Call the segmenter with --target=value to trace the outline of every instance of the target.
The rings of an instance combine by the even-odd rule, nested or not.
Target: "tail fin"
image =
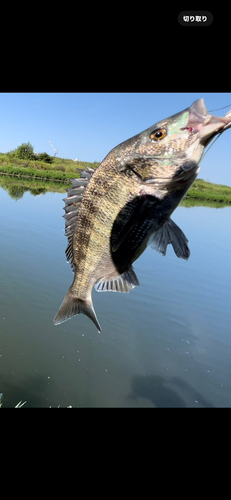
[[[53,321],[55,325],[62,323],[76,315],[82,313],[89,317],[93,322],[96,326],[100,334],[102,332],[101,327],[97,319],[93,306],[92,301],[85,301],[74,296],[70,289],[65,296],[63,301],[58,312]]]

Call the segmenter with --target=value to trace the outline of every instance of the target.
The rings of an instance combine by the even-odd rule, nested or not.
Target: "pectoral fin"
[[[162,255],[166,255],[167,245],[172,244],[175,254],[180,258],[187,260],[190,256],[190,252],[189,248],[187,244],[188,240],[182,231],[171,219],[167,219],[163,225],[153,234],[149,240],[149,244],[151,248],[156,250],[162,254]]]

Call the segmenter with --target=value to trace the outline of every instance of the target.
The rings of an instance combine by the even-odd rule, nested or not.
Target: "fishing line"
[[[207,111],[210,113],[211,112],[216,111],[227,108],[227,107],[231,106],[231,104],[228,105],[220,108],[219,108],[212,110]]]
[[[211,143],[208,149],[204,152],[203,153],[201,158],[199,162],[198,161],[198,166],[204,158],[207,153],[212,146],[213,146],[216,141],[220,136],[222,132],[218,133],[220,134],[217,134],[213,141]]]

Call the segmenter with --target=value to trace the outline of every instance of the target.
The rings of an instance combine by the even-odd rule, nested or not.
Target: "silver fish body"
[[[68,239],[66,255],[71,264],[74,273],[74,279],[54,320],[54,324],[59,324],[77,314],[84,313],[93,321],[99,331],[102,331],[93,307],[91,294],[93,286],[98,291],[128,292],[140,283],[131,265],[143,252],[148,245],[165,255],[168,243],[172,245],[177,256],[187,260],[190,254],[187,239],[181,229],[170,219],[171,215],[196,178],[199,171],[198,164],[205,148],[214,136],[231,126],[231,111],[221,119],[209,114],[201,98],[185,110],[159,122],[141,133],[115,147],[102,162],[96,171],[89,169],[81,174],[80,179],[72,179],[72,186],[65,201],[65,233]]]

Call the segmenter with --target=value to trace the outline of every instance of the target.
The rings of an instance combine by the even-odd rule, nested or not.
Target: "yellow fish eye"
[[[157,129],[150,134],[150,139],[156,141],[163,139],[167,134],[167,132],[165,128],[160,128],[158,129]]]

